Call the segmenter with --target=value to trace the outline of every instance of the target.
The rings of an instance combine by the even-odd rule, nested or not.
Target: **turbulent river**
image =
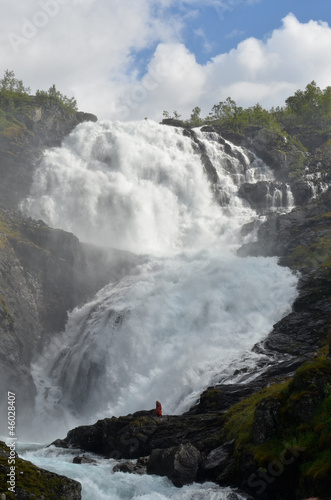
[[[71,311],[65,330],[57,335],[32,366],[35,383],[38,389],[35,418],[26,431],[26,440],[48,442],[64,435],[75,425],[93,423],[99,418],[122,415],[142,409],[153,408],[156,399],[160,399],[165,414],[178,414],[187,410],[195,403],[203,389],[214,383],[229,383],[256,376],[256,368],[265,358],[251,350],[290,309],[296,294],[297,279],[289,269],[278,266],[276,258],[238,257],[236,251],[244,241],[241,231],[242,225],[259,217],[238,195],[238,189],[243,182],[273,179],[271,170],[251,153],[218,138],[215,134],[196,131],[196,135],[217,173],[217,182],[212,186],[201,161],[201,151],[182,130],[146,121],[133,123],[103,122],[81,124],[66,138],[61,147],[47,151],[36,173],[30,195],[21,206],[24,212],[55,227],[71,231],[82,241],[138,255],[137,262],[124,277],[121,269],[114,269],[112,281],[87,303]],[[42,466],[80,480],[83,485],[83,499],[226,499],[229,491],[210,485],[191,485],[179,491],[163,478],[109,473],[109,464],[101,460],[99,467],[72,465],[67,453],[26,445],[22,454]]]

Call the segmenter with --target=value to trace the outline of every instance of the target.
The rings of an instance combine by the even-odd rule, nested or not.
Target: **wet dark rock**
[[[294,204],[297,206],[301,206],[308,202],[312,199],[314,192],[313,194],[312,186],[305,181],[306,180],[298,179],[291,183],[291,189],[294,199]]]
[[[322,339],[325,338],[327,325],[331,312],[331,303],[327,300],[322,300],[312,305],[303,311],[294,311],[275,324],[272,331],[263,343],[263,347],[273,352],[286,353],[295,356],[309,356],[317,350]],[[298,300],[299,304],[302,300],[302,296]]]
[[[142,457],[138,459],[138,460],[134,462],[128,461],[123,461],[114,466],[112,470],[113,470],[114,474],[116,472],[130,473],[143,475],[141,474],[147,474],[147,465],[149,460],[149,456],[145,457]]]
[[[112,470],[113,470],[114,474],[116,472],[130,473],[133,473],[134,471],[134,464],[133,462],[125,461],[126,462],[121,462],[114,466]]]
[[[295,356],[309,356],[319,348],[322,339],[326,336],[331,309],[330,292],[331,273],[328,258],[330,251],[331,230],[329,220],[331,209],[331,190],[329,189],[319,197],[300,207],[294,209],[288,214],[272,214],[258,229],[258,241],[244,246],[239,251],[239,255],[247,255],[280,256],[280,264],[288,266],[301,273],[298,287],[299,294],[293,305],[293,311],[274,325],[273,329],[263,344],[265,349],[272,352],[286,353]]]
[[[215,448],[219,445],[218,435],[221,430],[221,418],[218,414],[196,416],[192,415],[165,416],[161,418],[150,416],[136,417],[130,414],[119,418],[113,417],[97,421],[94,425],[80,426],[68,432],[67,436],[64,440],[67,446],[76,447],[86,451],[97,453],[106,457],[117,459],[132,459],[150,455],[153,449],[164,449],[177,446],[181,444],[190,443],[202,452]],[[57,441],[51,444],[57,445]]]
[[[203,131],[217,133],[225,139],[233,143],[238,146],[244,147],[255,154],[259,158],[263,160],[266,164],[274,170],[275,176],[277,181],[284,182],[288,182],[288,176],[289,166],[296,163],[303,153],[297,147],[292,144],[288,143],[284,135],[276,133],[259,126],[255,126],[247,127],[243,133],[238,133],[227,130],[217,125],[201,127]]]
[[[152,410],[141,410],[137,411],[132,414],[133,417],[149,416],[153,416],[155,411],[155,409],[150,409]]]
[[[97,461],[91,458],[84,455],[82,456],[77,456],[73,458],[73,463],[78,464],[97,464]]]
[[[275,208],[279,208],[283,206],[287,206],[289,202],[287,198],[287,184],[274,182],[260,181],[254,184],[250,183],[245,183],[239,188],[238,195],[245,199],[253,209],[260,213],[268,211],[272,205]],[[280,193],[277,199],[275,197],[275,192]]]
[[[328,190],[317,199],[310,200],[306,205],[295,208],[289,213],[285,214],[279,214],[275,213],[269,216],[266,222],[261,225],[258,231],[258,242],[250,245],[243,246],[240,252],[241,255],[250,254],[268,256],[277,256],[282,257],[281,261],[286,265],[290,264],[289,257],[296,248],[301,247],[308,247],[316,242],[328,232],[329,228],[325,214],[329,214],[331,207],[331,190]],[[309,267],[313,267],[313,261]]]
[[[172,118],[164,118],[161,123],[165,125],[177,127],[185,127],[185,125],[183,121],[178,119]]]
[[[280,407],[280,401],[275,400],[271,399],[263,399],[256,408],[254,416],[253,427],[253,442],[256,444],[261,444],[274,435],[277,431],[279,427],[279,419],[278,414]]]
[[[116,465],[114,465],[113,470],[113,472],[121,472],[130,473],[130,474],[134,472],[134,463],[132,462],[124,461],[126,462],[121,462]]]
[[[57,439],[50,445],[47,446],[55,446],[55,447],[67,449],[68,448],[68,444],[62,439]]]
[[[276,381],[281,380],[286,376],[291,376],[297,368],[301,366],[304,361],[310,358],[310,352],[309,356],[293,358],[285,361],[276,357],[272,364],[264,370],[262,374],[251,381],[245,383],[231,384],[217,384],[208,388],[201,394],[198,402],[186,414],[199,414],[219,412],[225,412],[232,406],[247,397],[257,392],[263,388],[268,386],[271,380]],[[261,353],[267,353],[264,343],[262,346],[257,345],[254,350]],[[268,354],[273,354],[271,349]],[[268,364],[272,363],[269,359]]]
[[[168,477],[172,481],[175,486],[180,487],[186,484],[189,484],[195,481],[200,461],[200,452],[190,443],[185,443],[175,447],[164,449],[154,449],[151,453],[147,466],[147,474],[155,474]]]
[[[219,484],[223,484],[228,480],[228,476],[234,466],[234,460],[233,455],[235,442],[232,440],[209,452],[205,459],[202,460],[200,474],[202,476],[206,479],[206,478]]]

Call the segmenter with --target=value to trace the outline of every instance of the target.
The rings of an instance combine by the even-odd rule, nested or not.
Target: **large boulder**
[[[227,442],[215,449],[210,451],[206,458],[202,462],[201,466],[200,475],[206,479],[222,484],[225,479],[225,485],[228,480],[228,476],[231,475],[232,470],[235,464],[233,456],[235,442],[232,440]]]
[[[152,451],[147,466],[147,474],[155,474],[168,477],[172,481],[175,486],[180,487],[186,484],[189,484],[195,481],[200,461],[200,452],[190,443],[186,443],[178,446],[162,450],[163,449],[156,449]]]

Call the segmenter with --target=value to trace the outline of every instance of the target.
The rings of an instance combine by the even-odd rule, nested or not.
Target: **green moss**
[[[306,496],[310,494],[319,495],[324,498],[326,494],[328,499],[331,488],[331,450],[329,449],[319,454],[315,460],[304,463],[301,468],[301,479],[300,484],[302,493]]]
[[[289,382],[287,379],[286,381],[272,385],[256,393],[242,401],[231,407],[224,417],[224,434],[230,439],[234,438],[236,441],[236,446],[240,448],[240,447],[251,444],[252,440],[252,429],[255,411],[256,407],[263,399],[268,398],[282,399],[286,396],[288,389]]]
[[[291,255],[286,258],[287,265],[295,269],[309,270],[321,266],[326,268],[331,266],[331,232],[308,246],[298,246]],[[324,214],[322,218],[328,218],[328,214]]]
[[[20,489],[27,491],[30,499],[42,497],[50,500],[63,500],[64,498],[63,494],[64,478],[40,469],[31,463],[16,457],[15,462],[15,475],[16,491]],[[9,471],[8,456],[9,450],[5,444],[0,441],[0,491],[5,492],[7,499],[15,499],[16,497],[12,492],[8,491],[7,479],[7,475]]]
[[[284,449],[284,444],[277,438],[272,438],[267,441],[259,446],[251,448],[254,453],[254,457],[256,461],[260,467],[264,467],[274,460],[278,458]]]
[[[288,173],[289,179],[293,180],[298,178],[303,177],[307,160],[306,161],[306,157],[304,153],[300,151],[297,156],[294,162],[288,166],[289,170],[289,175]],[[301,143],[300,144],[300,149],[304,149]]]
[[[328,382],[324,380],[330,379],[331,382],[331,362],[329,358],[323,357],[319,357],[315,359],[306,363],[299,368],[296,372],[291,382],[290,386],[290,390],[292,389],[297,391],[313,389],[316,387],[316,383],[317,381],[326,386]]]
[[[279,384],[275,384],[255,394],[233,406],[224,416],[224,432],[223,439],[235,438],[235,457],[234,474],[240,474],[242,459],[248,454],[253,457],[257,469],[268,469],[269,464],[280,459],[289,445],[295,459],[294,464],[298,480],[304,493],[314,495],[319,494],[323,496],[326,487],[331,491],[331,396],[329,392],[331,385],[331,360],[322,354],[327,351],[326,346],[321,349],[321,355],[312,361],[306,363],[297,370],[293,377]],[[252,430],[255,410],[262,399],[277,399],[280,403],[277,419],[278,419],[277,432],[262,444],[256,445],[253,441]],[[314,414],[310,420],[302,423],[292,410],[306,398],[314,403]]]

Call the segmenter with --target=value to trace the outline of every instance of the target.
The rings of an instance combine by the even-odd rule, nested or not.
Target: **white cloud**
[[[143,107],[145,115],[154,117],[156,111],[159,118],[161,108],[157,109],[157,102],[163,100],[163,107],[170,111],[174,108],[187,117],[195,105],[201,106],[204,115],[208,114],[214,104],[230,96],[240,105],[246,107],[259,103],[268,108],[279,105],[284,105],[286,98],[299,88],[303,88],[314,79],[322,89],[331,84],[331,61],[329,55],[331,43],[331,28],[324,22],[311,21],[304,24],[299,22],[294,15],[290,14],[284,18],[281,28],[277,29],[264,41],[251,37],[238,44],[236,48],[227,53],[218,55],[203,67],[192,61],[192,68],[183,75],[181,88],[175,84],[180,68],[170,65],[167,79],[160,85],[158,100],[151,96],[147,96]],[[139,115],[139,108],[131,114],[136,119]],[[164,52],[163,57],[171,57],[171,50]],[[171,100],[171,89],[175,89]]]
[[[209,87],[208,92],[215,99],[214,103],[224,99],[229,95],[240,104],[246,106],[252,105],[258,102],[267,107],[274,105],[283,105],[286,98],[292,91],[305,87],[307,83],[314,80],[323,88],[331,84],[331,61],[329,55],[331,43],[331,29],[326,23],[313,21],[303,24],[298,21],[292,13],[285,17],[281,28],[273,32],[267,40],[263,41],[253,38],[249,38],[238,44],[237,48],[216,57],[206,66],[206,72],[208,76]],[[209,99],[205,94],[206,105]]]
[[[321,88],[331,84],[331,62],[329,54],[331,43],[331,29],[326,23],[315,21],[301,23],[291,14],[285,17],[280,27],[263,40],[250,37],[227,53],[217,55],[205,65],[198,64],[194,54],[185,46],[182,34],[191,14],[200,6],[197,0],[135,0],[24,0],[18,9],[15,2],[6,2],[0,21],[0,70],[13,69],[18,77],[34,90],[47,89],[54,83],[62,93],[75,96],[81,109],[96,113],[100,118],[121,119],[140,119],[146,117],[161,120],[163,110],[176,111],[188,117],[195,106],[200,106],[206,115],[213,105],[230,96],[240,105],[249,106],[259,102],[264,106],[283,105],[287,96],[314,79]],[[229,9],[244,3],[255,3],[255,0],[204,0],[200,5],[215,7],[215,2],[224,9]],[[139,51],[147,49],[150,53],[146,73],[141,76],[141,68],[138,64]],[[168,10],[176,4],[176,9]]]

